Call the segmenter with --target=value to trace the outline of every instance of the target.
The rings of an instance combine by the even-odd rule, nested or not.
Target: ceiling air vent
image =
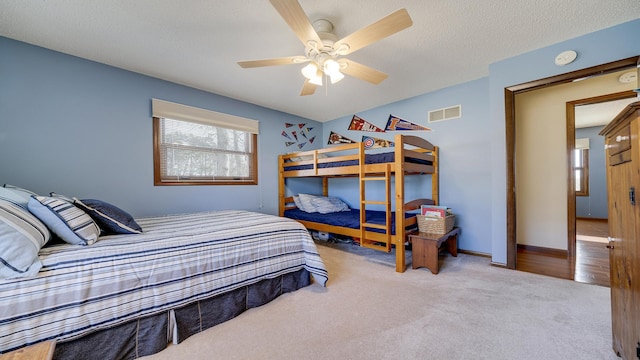
[[[428,121],[429,123],[459,118],[461,117],[461,105],[457,105],[451,107],[434,110],[430,111],[428,115]]]

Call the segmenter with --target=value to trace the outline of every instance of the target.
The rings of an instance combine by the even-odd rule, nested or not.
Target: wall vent
[[[459,118],[461,117],[461,105],[458,105],[445,108],[430,111],[428,114],[428,121],[429,123]]]

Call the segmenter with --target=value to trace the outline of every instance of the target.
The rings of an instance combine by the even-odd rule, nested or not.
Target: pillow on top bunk
[[[139,224],[137,224],[131,215],[116,206],[100,200],[88,199],[79,200],[75,198],[73,203],[89,214],[93,220],[97,223],[100,228],[105,235],[112,234],[138,234],[142,233],[142,229]]]
[[[0,200],[0,238],[4,239],[0,243],[0,279],[4,279],[34,276],[38,273],[42,265],[38,257],[39,250],[50,240],[50,233],[46,226],[33,215],[23,208],[9,201]]]
[[[100,230],[92,218],[81,209],[69,202],[59,198],[40,196],[32,196],[28,204],[29,211],[45,224],[54,233],[66,242],[75,245],[91,245],[96,242],[100,234]]]
[[[305,161],[309,160],[313,160],[313,155],[303,155],[299,156],[291,157],[290,160],[294,162]],[[322,158],[326,158],[328,157],[326,154],[322,153],[318,154],[317,153],[317,158],[322,159]]]

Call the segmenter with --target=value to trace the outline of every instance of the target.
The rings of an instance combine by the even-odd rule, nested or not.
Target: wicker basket
[[[421,215],[417,215],[418,228],[420,232],[438,234],[445,234],[449,232],[453,229],[455,222],[455,215],[448,215],[444,218],[433,217],[429,217]]]

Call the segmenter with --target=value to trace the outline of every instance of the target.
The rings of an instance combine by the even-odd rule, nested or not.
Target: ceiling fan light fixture
[[[338,82],[344,78],[344,75],[338,71],[339,72],[337,72],[333,74],[329,75],[330,76],[331,84],[334,84]]]
[[[316,72],[315,76],[314,76],[310,79],[309,80],[310,83],[318,86],[322,86],[322,80],[323,74],[320,70],[316,68],[317,69]]]
[[[310,80],[314,79],[319,69],[315,63],[309,63],[309,64],[302,68],[301,71],[304,77]]]

